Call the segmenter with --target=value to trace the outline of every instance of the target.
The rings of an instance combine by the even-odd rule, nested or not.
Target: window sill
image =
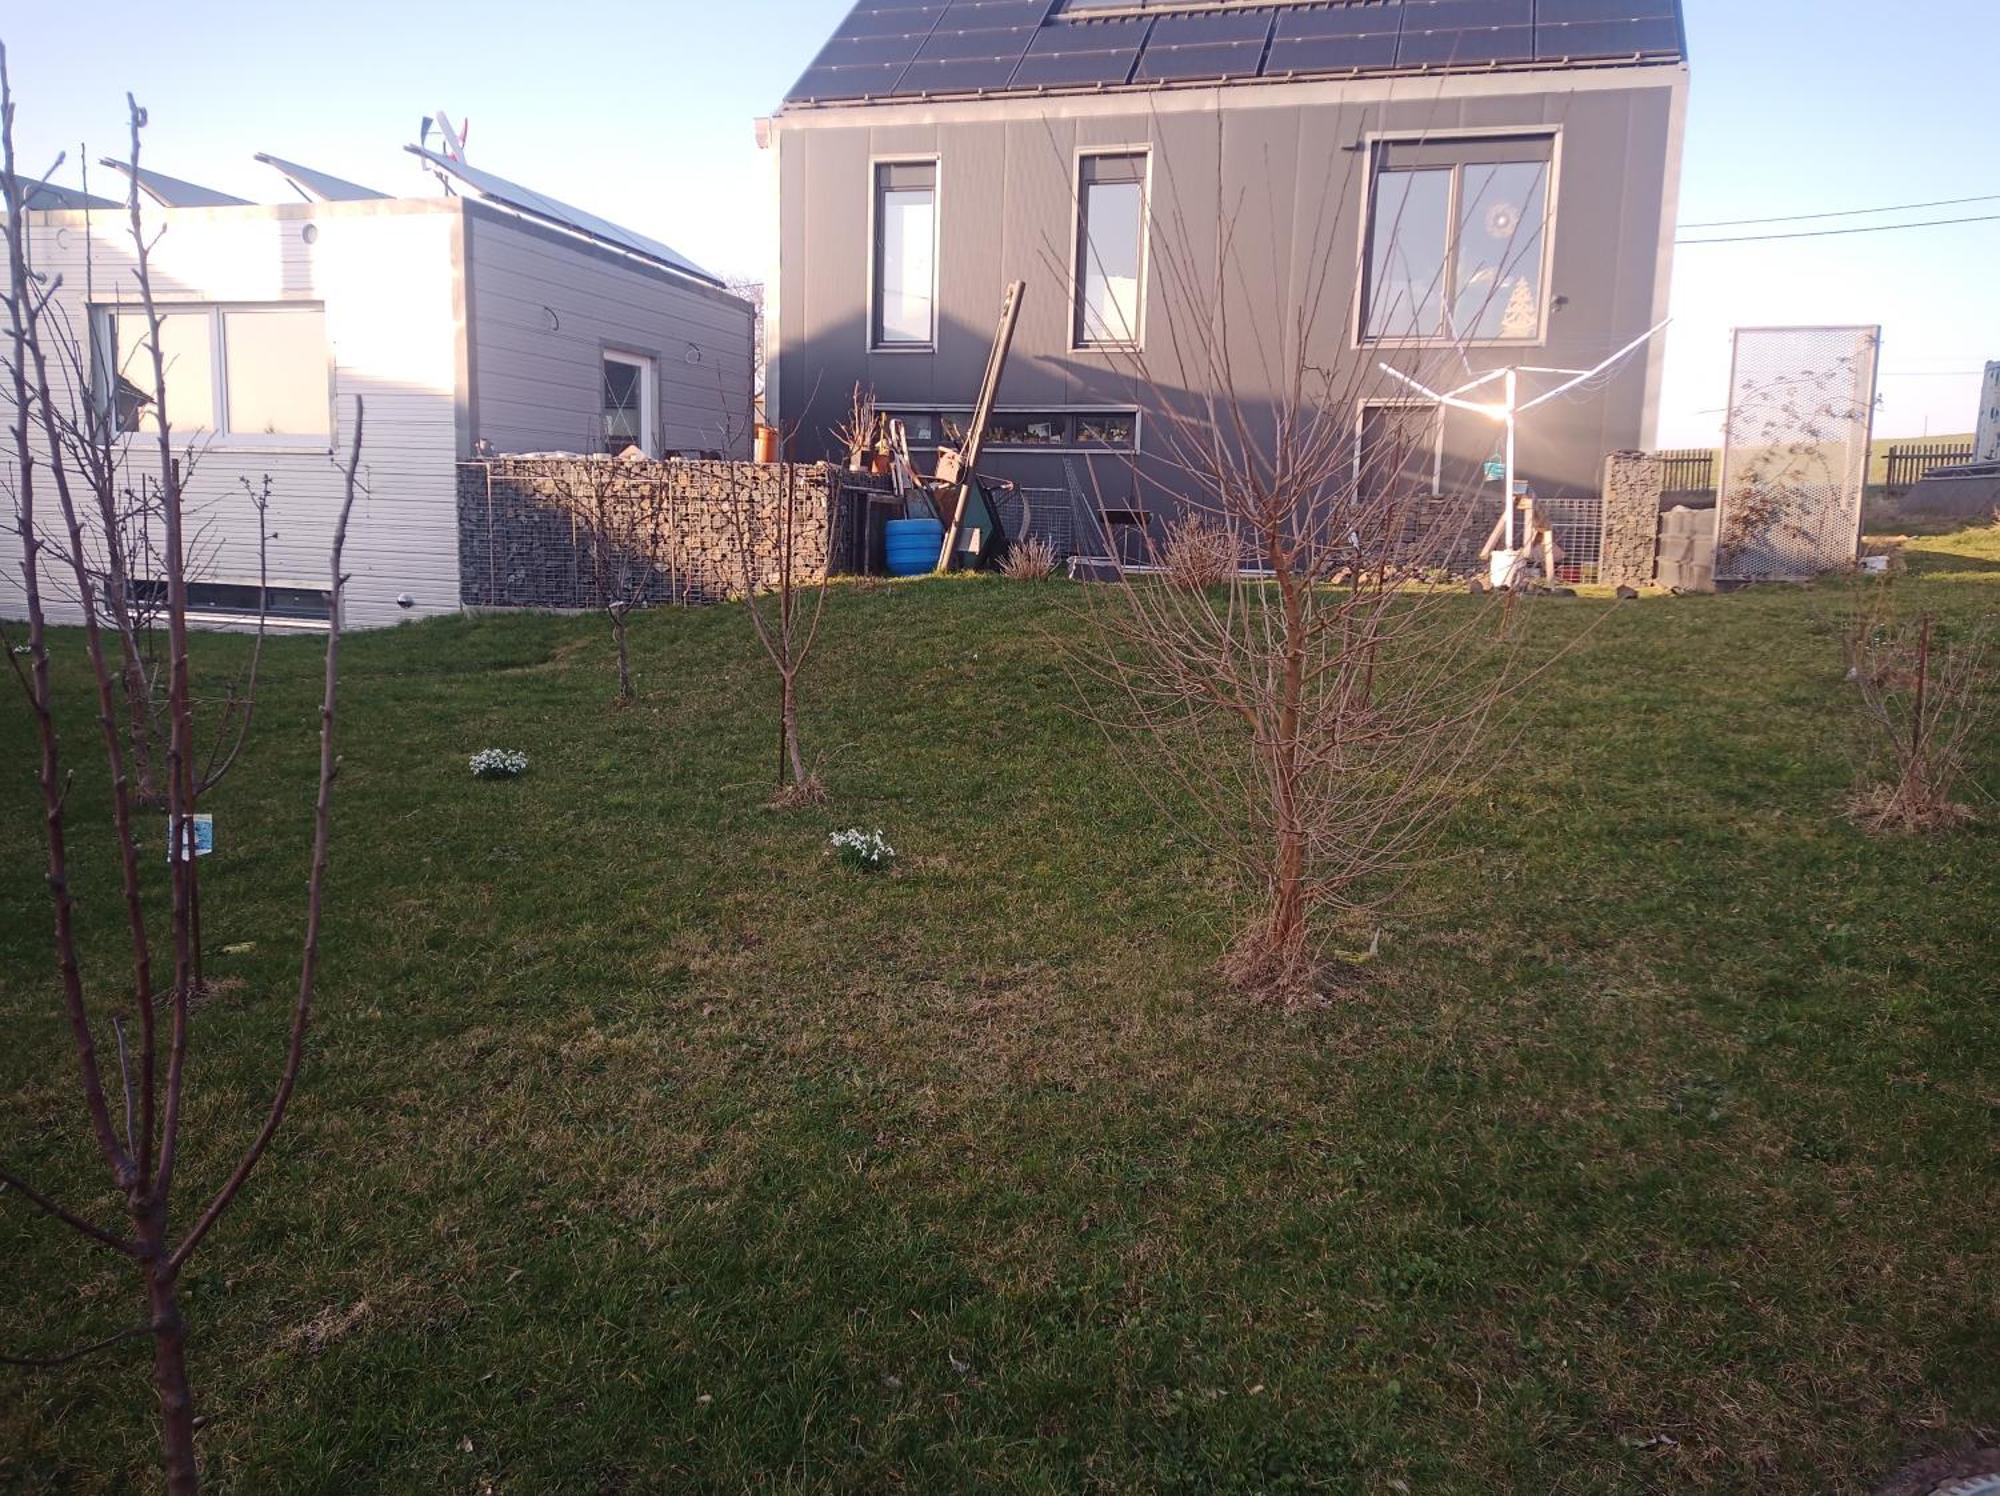
[[[1072,343],[1068,351],[1074,354],[1142,354],[1145,350],[1143,342],[1090,342],[1088,343]]]
[[[255,453],[269,455],[302,455],[322,457],[334,455],[335,447],[329,439],[306,437],[265,437],[207,433],[197,433],[191,438],[176,430],[173,434],[177,457],[186,450],[186,441],[194,441],[196,457],[212,453]],[[154,447],[158,439],[154,432],[124,434],[128,445]]]
[[[923,344],[873,344],[869,350],[871,354],[899,355],[905,354],[934,355],[937,351],[935,343]]]
[[[1547,347],[1547,336],[1530,339],[1457,339],[1441,337],[1365,338],[1350,345],[1353,351],[1412,349],[1428,350],[1458,348],[1493,350],[1532,350]]]

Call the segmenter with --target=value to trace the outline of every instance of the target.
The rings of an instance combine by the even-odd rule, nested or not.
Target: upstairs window
[[[1146,193],[1147,157],[1142,153],[1085,156],[1080,162],[1078,193],[1078,241],[1076,246],[1074,336],[1077,347],[1135,347],[1140,344],[1147,212]]]
[[[331,430],[330,364],[323,309],[318,307],[278,306],[250,307],[176,306],[159,311],[160,349],[164,361],[167,425],[173,433],[240,440],[325,441]],[[99,405],[120,433],[157,433],[160,425],[150,333],[144,311],[127,306],[92,308],[92,378]]]
[[[935,344],[937,164],[933,162],[883,163],[875,168],[873,275],[873,344],[879,348],[928,348]]]
[[[636,448],[642,455],[651,456],[656,453],[654,428],[655,396],[655,365],[651,359],[608,350],[602,355],[603,413],[605,451],[616,457]]]
[[[1438,341],[1484,343],[1538,343],[1544,338],[1552,137],[1534,136],[1483,140],[1393,142],[1378,148],[1370,211],[1361,334],[1366,341]]]

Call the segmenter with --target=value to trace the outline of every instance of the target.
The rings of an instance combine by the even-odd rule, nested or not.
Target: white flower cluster
[[[524,774],[528,767],[527,754],[515,750],[489,748],[473,755],[470,760],[470,768],[474,777],[481,779],[512,779]]]
[[[880,829],[868,833],[857,827],[831,834],[830,843],[843,865],[869,872],[878,872],[887,868],[894,862],[896,855],[895,849],[887,843]]]

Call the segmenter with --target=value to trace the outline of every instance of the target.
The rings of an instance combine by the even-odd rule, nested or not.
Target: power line
[[[1870,234],[1908,230],[1996,222],[2000,222],[2000,214],[1955,219],[1922,221],[1913,223],[1786,233],[1688,239],[1676,239],[1678,245],[1691,246],[1806,239]]]
[[[2000,201],[2000,195],[1981,196],[1834,212],[1822,212],[1747,219],[1684,223],[1679,226],[1682,230],[1754,226],[1776,223],[1799,222],[1907,211]]]

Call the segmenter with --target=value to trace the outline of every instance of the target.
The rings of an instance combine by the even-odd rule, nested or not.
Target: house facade
[[[920,459],[971,408],[1007,283],[1029,287],[988,446],[989,468],[1030,488],[1059,490],[1076,474],[1098,503],[1155,509],[1171,489],[1155,405],[1164,391],[1197,403],[1218,392],[1203,336],[1224,347],[1233,398],[1275,405],[1300,367],[1352,403],[1357,464],[1374,428],[1393,424],[1408,447],[1401,481],[1450,493],[1480,485],[1499,436],[1493,421],[1433,404],[1380,371],[1386,364],[1439,391],[1506,367],[1592,367],[1666,318],[1688,73],[1678,0],[1321,0],[1311,3],[1031,0],[861,0],[761,132],[774,157],[782,240],[767,312],[774,330],[771,419],[817,456],[859,382],[906,422]],[[1602,379],[1537,411],[1520,429],[1519,475],[1546,495],[1596,492],[1605,453],[1651,444],[1664,354],[1656,339]]]
[[[141,179],[167,369],[167,414],[189,511],[191,600],[201,622],[238,626],[258,614],[258,513],[248,494],[268,482],[268,607],[274,628],[325,629],[328,613],[328,558],[357,398],[365,405],[357,500],[345,554],[344,626],[364,628],[457,611],[462,605],[458,464],[477,455],[545,451],[748,455],[752,429],[752,307],[670,250],[509,183],[432,158],[455,187],[444,197],[392,198],[280,163],[303,200],[279,205],[246,204],[147,173]],[[158,466],[150,355],[124,205],[80,202],[27,214],[35,268],[58,283],[56,318],[76,336],[87,387],[58,390],[58,403],[120,405],[118,444],[132,485]],[[43,587],[56,623],[80,620],[66,566],[44,559]],[[0,617],[23,610],[18,554],[0,563]]]

